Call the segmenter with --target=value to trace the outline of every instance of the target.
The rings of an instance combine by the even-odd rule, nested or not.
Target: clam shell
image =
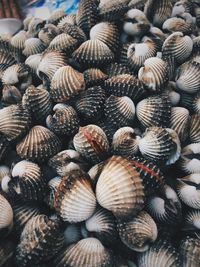
[[[66,16],[66,14],[64,10],[65,9],[56,9],[50,16],[47,21],[49,22],[47,23],[56,24],[60,21],[60,20]]]
[[[94,238],[90,237],[92,238],[81,239],[78,243],[73,244],[62,251],[57,257],[54,262],[57,267],[73,267],[81,267],[79,266],[86,267],[109,267],[113,266],[114,262],[113,257],[111,253],[108,249],[104,247],[98,239]]]
[[[104,65],[102,64],[107,64],[113,61],[114,59],[114,55],[113,53],[106,44],[99,40],[95,40],[89,40],[82,43],[78,49],[73,52],[72,56],[75,60],[76,61],[84,66],[86,65],[90,67],[99,66]]]
[[[63,221],[67,221],[71,223],[75,223],[80,222],[86,220],[94,213],[96,206],[96,199],[89,178],[89,176],[80,170],[75,170],[68,173],[67,175],[63,177],[61,182],[58,187],[56,194],[55,201],[55,207],[57,212]]]
[[[78,132],[79,126],[79,119],[75,110],[71,106],[63,104],[56,104],[53,109],[54,112],[56,112],[52,115],[48,115],[48,117],[46,119],[46,124],[49,129],[56,134],[61,135],[65,135],[69,136],[73,135]]]
[[[51,24],[46,24],[40,31],[38,35],[39,39],[44,43],[44,45],[48,46],[53,39],[60,33],[60,31],[55,25]]]
[[[23,54],[27,57],[31,55],[42,53],[45,49],[45,46],[39,38],[30,38],[25,41],[24,46]]]
[[[200,173],[200,164],[199,166],[200,161],[199,157],[200,149],[200,144],[198,143],[193,143],[184,147],[181,152],[180,163],[182,170],[189,174],[194,173]]]
[[[200,114],[195,114],[191,116],[189,131],[189,138],[191,142],[192,143],[196,143],[200,142]]]
[[[62,32],[63,32],[69,35],[75,39],[77,39],[79,43],[85,42],[87,39],[87,38],[84,32],[81,28],[76,25],[72,25],[68,23],[65,23],[61,28]]]
[[[57,25],[58,28],[61,29],[62,29],[62,28],[66,23],[68,24],[75,25],[76,23],[76,14],[69,14],[67,15],[61,19]]]
[[[5,85],[3,88],[2,93],[2,101],[7,105],[13,104],[17,104],[21,102],[22,98],[22,96],[19,90],[14,86],[9,85]]]
[[[106,80],[108,76],[103,72],[100,69],[96,68],[92,68],[85,70],[83,73],[85,82],[87,87],[90,87],[98,85],[102,85],[105,80]]]
[[[45,21],[39,18],[32,17],[29,23],[28,22],[28,27],[27,36],[30,37],[37,37],[37,36],[40,31],[44,26],[45,25]]]
[[[46,261],[54,257],[62,247],[64,243],[64,236],[61,231],[59,223],[50,219],[45,215],[37,215],[30,219],[25,226],[21,235],[19,244],[16,249],[15,257],[15,261],[17,265],[22,267],[34,265],[39,266],[41,262]]]
[[[200,229],[200,211],[198,210],[192,210],[188,212],[187,212],[185,217],[184,218],[184,223],[183,230],[196,230],[196,231]]]
[[[89,169],[88,173],[94,186],[96,187],[96,184],[99,177],[101,173],[104,166],[104,161],[103,161],[99,163],[94,165],[95,166],[92,166],[90,170]]]
[[[188,34],[192,33],[193,29],[193,24],[186,21],[182,18],[172,17],[173,18],[169,18],[163,23],[162,28],[164,31],[173,32],[183,32],[184,34]]]
[[[28,26],[31,21],[33,18],[34,17],[30,14],[28,14],[24,19],[23,21],[24,31],[27,31],[28,30]]]
[[[82,127],[79,128],[79,132],[74,136],[73,141],[74,146],[77,151],[85,158],[89,161],[93,163],[97,163],[107,158],[109,150],[109,143],[105,133],[104,132],[100,127],[91,124],[86,126]]]
[[[179,248],[180,253],[181,257],[181,265],[185,267],[189,267],[190,266],[194,267],[198,267],[199,263],[200,251],[200,242],[199,238],[195,238],[190,236],[187,236],[181,240]]]
[[[69,224],[65,229],[64,233],[65,239],[65,245],[69,246],[70,245],[74,243],[76,243],[81,240],[82,237],[81,232],[81,227],[79,225],[75,224]]]
[[[63,51],[67,54],[70,55],[77,47],[78,49],[79,44],[78,40],[74,38],[68,34],[64,33],[62,33],[58,35],[50,42],[48,49]]]
[[[100,0],[99,7],[98,5],[99,13],[99,14],[102,20],[107,21],[113,21],[118,20],[122,17],[128,9],[128,4],[129,0],[112,0],[110,1]]]
[[[144,63],[144,67],[142,67],[139,69],[138,76],[139,80],[143,82],[144,84],[148,89],[148,90],[153,92],[160,91],[163,86],[168,80],[168,70],[167,63],[162,60],[162,59],[156,57],[152,57],[147,59],[146,59]]]
[[[82,91],[85,90],[85,83],[83,74],[77,71],[70,66],[65,66],[58,69],[53,76],[52,80],[51,81],[51,88],[50,93],[52,97],[55,102],[64,102],[70,98],[78,94]]]
[[[61,142],[55,134],[46,128],[38,125],[39,126],[34,126],[24,138],[17,144],[16,149],[18,155],[23,158],[30,159],[28,160],[44,161],[48,159],[60,151],[61,147]]]
[[[160,96],[158,95],[156,96],[152,96],[144,99],[139,102],[136,107],[136,114],[139,121],[141,125],[145,128],[155,126],[161,126],[165,127],[165,126],[169,125],[171,112],[171,104],[168,97],[164,96]]]
[[[130,98],[126,96],[122,97],[119,97],[111,95],[106,101],[105,104],[105,111],[104,109],[105,115],[106,117],[109,122],[117,127],[117,128],[125,126],[130,126],[133,124],[135,116],[135,106],[133,102]]]
[[[144,202],[144,188],[139,173],[133,167],[130,161],[126,159],[119,156],[112,156],[105,165],[99,177],[96,187],[96,195],[98,203],[103,207],[108,210],[112,212],[117,218],[121,218],[125,219],[136,214],[143,208]]]
[[[154,242],[157,238],[158,230],[157,232],[157,227],[154,221],[150,215],[146,212],[145,211],[141,211],[138,215],[129,221],[125,222],[120,222],[120,220],[117,224],[117,226],[119,233],[119,235],[123,243],[131,249],[135,251],[142,252],[143,252],[149,249],[150,244]]]
[[[25,60],[25,64],[29,66],[31,70],[32,73],[36,75],[38,67],[40,63],[41,57],[42,59],[42,54],[34,54],[36,55],[32,55],[26,58],[28,59]]]
[[[10,204],[4,196],[0,194],[0,227],[1,239],[5,236],[12,230],[13,224],[13,210]]]

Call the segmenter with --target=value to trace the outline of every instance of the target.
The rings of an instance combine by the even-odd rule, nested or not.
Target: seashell
[[[95,195],[92,188],[91,183],[87,174],[80,170],[75,170],[68,173],[67,175],[63,177],[61,182],[58,187],[55,198],[55,202],[54,206],[58,214],[62,219],[63,221],[67,221],[71,223],[75,223],[83,221],[88,219],[94,213],[96,206],[96,200]]]
[[[174,130],[175,130],[178,135],[180,140],[183,141],[185,141],[188,135],[189,119],[189,111],[186,109],[182,107],[172,107],[171,111],[170,128]]]
[[[138,37],[144,36],[149,30],[150,28],[150,24],[146,16],[141,10],[135,9],[130,9],[125,15],[123,27],[124,32],[129,35],[131,36]]]
[[[48,21],[47,19],[48,23],[53,24],[57,24],[60,20],[66,16],[66,14],[64,10],[62,9],[56,9],[51,15],[48,19]]]
[[[2,78],[2,74],[1,72],[5,70],[10,66],[11,66],[16,63],[16,60],[11,54],[4,51],[1,51],[0,49],[0,78]]]
[[[70,55],[77,47],[78,49],[79,44],[78,40],[74,38],[68,34],[64,33],[62,33],[58,35],[50,42],[48,49],[63,51],[67,54]]]
[[[166,97],[167,96],[169,100],[170,101],[172,106],[178,106],[181,99],[182,94],[181,96],[180,93],[176,92],[176,86],[175,82],[170,81],[168,84],[167,88],[165,90],[162,95]]]
[[[108,1],[104,0],[100,0],[99,6],[98,6],[100,18],[104,21],[113,21],[121,19],[129,7],[128,6],[129,0],[114,0]]]
[[[186,35],[184,36],[182,32],[174,32],[164,41],[162,49],[162,54],[163,58],[167,57],[168,56],[174,57],[177,63],[180,64],[184,63],[189,57],[191,54],[193,47],[193,43],[192,39],[188,36]]]
[[[90,87],[98,85],[102,85],[105,80],[106,80],[108,76],[103,72],[99,69],[95,68],[91,68],[86,70],[83,72],[85,82],[87,87]]]
[[[62,28],[66,23],[68,24],[75,25],[76,23],[76,14],[69,14],[67,15],[61,19],[57,25],[58,28],[61,29],[62,29]]]
[[[109,250],[103,246],[101,242],[98,239],[90,237],[91,238],[87,238],[83,239],[76,243],[66,248],[61,252],[59,253],[54,262],[55,266],[60,267],[68,267],[66,266],[73,267],[80,267],[78,266],[87,267],[109,267],[114,266],[114,261],[113,256]]]
[[[48,46],[50,43],[60,32],[59,27],[58,29],[55,25],[51,24],[46,24],[40,31],[38,35],[39,39],[43,42],[44,45]]]
[[[65,239],[65,245],[69,246],[70,245],[74,243],[76,243],[82,239],[81,228],[79,225],[75,224],[69,224],[65,229],[64,233]]]
[[[95,164],[107,158],[109,151],[109,143],[105,133],[104,132],[101,128],[95,125],[90,124],[90,125],[85,126],[79,128],[79,132],[74,136],[73,141],[74,146],[77,151],[85,158],[89,161]]]
[[[189,2],[186,0],[179,0],[181,1],[176,1],[174,4],[172,12],[172,17],[183,14],[184,12],[191,13],[192,13],[193,7],[194,7],[193,5],[195,1]]]
[[[111,245],[116,243],[118,236],[116,225],[116,220],[112,213],[102,208],[98,208],[95,212],[90,218],[85,221],[85,226],[88,231],[95,237],[99,239],[102,243],[106,245]]]
[[[0,227],[1,239],[7,235],[12,229],[13,225],[13,212],[12,208],[10,204],[4,196],[0,194]]]
[[[148,0],[131,0],[128,5],[130,9],[131,8],[143,10],[144,8],[144,6],[147,1]]]
[[[23,30],[26,31],[28,30],[28,26],[32,19],[33,19],[33,15],[29,14],[24,18],[23,23]]]
[[[124,244],[134,251],[143,252],[149,249],[150,246],[157,238],[158,231],[155,223],[151,216],[146,212],[145,211],[141,211],[137,216],[126,222],[121,222],[120,220],[117,224],[117,226],[119,233],[120,238]]]
[[[55,134],[46,128],[38,125],[39,126],[34,126],[24,138],[17,144],[16,148],[17,154],[21,157],[29,160],[38,161],[44,161],[50,158],[60,151],[61,147],[61,142]]]
[[[16,265],[21,267],[30,266],[34,265],[39,266],[41,262],[49,260],[55,256],[62,247],[64,243],[64,236],[62,231],[61,231],[59,223],[50,219],[45,215],[37,215],[30,219],[25,226],[21,235],[19,244],[17,246],[15,256],[15,261]]]
[[[46,197],[45,196],[45,201],[50,208],[53,209],[54,209],[54,205],[56,196],[56,193],[58,189],[60,183],[62,179],[60,176],[57,176],[53,178],[48,182],[48,193]]]
[[[48,91],[42,88],[36,88],[35,86],[31,86],[27,88],[24,95],[23,94],[22,103],[23,107],[30,111],[30,112],[35,120],[40,122],[44,121],[49,114],[50,114],[53,107],[51,99]]]
[[[93,40],[89,40],[82,43],[78,49],[73,52],[72,56],[75,60],[76,61],[84,66],[86,65],[87,66],[92,67],[99,66],[110,63],[111,62],[114,60],[114,55],[113,53],[106,44],[99,40],[95,40],[97,39]],[[98,54],[97,52],[98,50]]]
[[[170,0],[165,0],[157,1],[153,0],[149,0],[145,3],[144,12],[146,16],[153,25],[157,27],[161,27],[164,22],[170,17],[172,10],[172,1]]]
[[[25,41],[24,46],[23,54],[27,57],[31,55],[42,53],[45,49],[45,46],[39,38],[30,38]]]
[[[183,230],[192,230],[196,231],[200,229],[200,211],[198,210],[189,210],[191,211],[187,212],[185,217],[184,218],[184,223]]]
[[[28,38],[27,35],[26,31],[22,30],[20,31],[12,37],[10,42],[13,48],[18,52],[22,52],[22,51],[25,47],[25,43]]]
[[[88,172],[89,175],[92,182],[95,188],[96,186],[96,184],[99,177],[101,173],[104,166],[104,161],[103,161],[99,163],[94,165],[95,166],[92,166]]]
[[[137,154],[139,149],[138,142],[140,138],[141,137],[137,136],[133,128],[129,127],[123,127],[119,129],[118,129],[113,136],[112,144],[112,148],[115,155],[120,155],[124,157],[129,157],[133,155]]]
[[[166,185],[165,185],[161,193],[159,194],[153,195],[148,198],[146,206],[147,210],[152,217],[157,223],[167,225],[176,225],[181,222],[182,213],[181,208],[181,204],[179,199],[176,193],[170,186]]]
[[[181,17],[175,17],[169,18],[163,23],[162,28],[164,31],[171,32],[181,32],[185,34],[191,34],[193,30],[194,27],[192,21],[190,23],[190,19],[188,19],[186,18],[190,16],[190,14],[184,13],[184,16],[182,13]]]
[[[90,33],[90,39],[93,40],[99,40],[106,44],[110,49],[112,51],[115,53],[117,50],[119,46],[119,31],[117,26],[116,25],[116,24],[109,22],[100,22],[91,28]]]
[[[200,70],[200,63],[194,62],[186,62],[179,67],[176,72],[176,76],[175,79],[177,88],[180,90],[190,94],[193,94],[199,91],[200,89],[200,80],[199,76]]]
[[[122,75],[117,75],[105,80],[104,85],[105,90],[110,94],[120,97],[127,96],[133,100],[131,101],[136,101],[140,99],[145,93],[146,92],[143,85],[135,76],[128,74],[120,74]]]
[[[192,115],[190,119],[189,134],[189,138],[191,142],[192,143],[196,143],[200,142],[200,114],[196,114]]]
[[[96,195],[98,203],[104,208],[110,211],[118,218],[122,219],[126,219],[137,214],[143,207],[144,203],[144,189],[140,175],[133,167],[131,163],[128,159],[123,158],[119,156],[112,156],[107,162],[104,167],[101,173],[97,182],[96,189]]]
[[[37,18],[33,17],[28,24],[28,28],[27,35],[29,37],[33,37],[33,38],[38,36],[38,34],[40,31],[44,26],[45,25],[45,21],[39,18]]]
[[[81,94],[80,93],[80,97],[75,103],[75,108],[78,113],[79,116],[87,120],[89,120],[92,122],[98,121],[101,117],[103,113],[104,109],[105,99],[106,99],[105,92],[100,86],[96,86],[89,88]]]
[[[198,143],[193,143],[186,146],[182,149],[181,154],[180,161],[181,169],[187,173],[191,174],[192,173],[200,173],[200,164],[199,166],[200,161],[199,157],[200,149],[200,144]]]
[[[161,89],[168,80],[168,70],[167,63],[161,59],[156,57],[153,57],[146,59],[144,63],[144,67],[142,67],[139,69],[138,76],[139,80],[146,86],[149,91],[154,92],[160,91]]]
[[[116,128],[113,124],[112,126],[109,121],[102,117],[101,120],[98,121],[97,125],[102,128],[102,129],[105,133],[108,139],[110,145],[111,145],[114,133],[118,130],[117,127]]]
[[[114,76],[125,74],[131,74],[130,68],[129,70],[128,67],[123,64],[115,62],[116,63],[112,63],[105,66],[105,70],[104,70],[105,72],[108,76],[110,78]]]
[[[0,243],[0,266],[8,266],[13,263],[13,255],[15,250],[16,244],[17,243],[13,242],[12,238],[3,239]]]
[[[169,125],[171,112],[171,104],[168,97],[166,96],[162,96],[158,95],[156,96],[152,96],[144,99],[139,102],[136,107],[136,114],[138,119],[140,123],[144,128],[156,126],[161,126],[165,127],[165,126]]]
[[[160,266],[164,267],[181,266],[180,262],[180,258],[178,252],[168,240],[159,240],[154,243],[153,243],[147,251],[140,253],[137,254],[138,266],[143,267],[151,267]]]
[[[79,126],[79,119],[75,110],[71,106],[63,104],[56,104],[53,109],[53,111],[56,113],[52,116],[53,115],[48,115],[48,117],[46,119],[46,124],[49,129],[56,134],[61,135],[65,135],[69,136],[73,135],[78,132]]]
[[[17,87],[9,85],[5,85],[3,88],[2,93],[2,101],[6,103],[8,105],[13,104],[17,104],[21,102],[22,96],[20,92],[17,88]]]
[[[15,140],[20,137],[24,134],[26,133],[30,126],[31,120],[30,116],[27,110],[26,110],[20,105],[11,105],[8,107],[6,107],[0,110],[0,131],[7,139],[9,141]]]
[[[193,107],[195,111],[199,114],[200,114],[200,93],[197,93],[197,94],[193,100]]]
[[[198,267],[199,263],[200,251],[200,242],[199,238],[188,236],[187,236],[181,240],[180,243],[179,250],[181,258],[181,266],[190,267],[188,266]]]
[[[135,116],[135,106],[132,100],[128,97],[127,96],[119,97],[111,95],[106,101],[105,104],[105,111],[104,109],[105,115],[106,117],[109,122],[117,127],[117,128],[125,126],[130,126],[133,124]]]
[[[6,156],[8,152],[10,147],[10,143],[7,138],[4,134],[0,133],[0,160],[2,160]],[[1,115],[1,111],[0,113]]]
[[[10,168],[8,166],[4,165],[0,165],[0,187],[2,191],[7,193],[8,191],[8,183],[11,179],[11,175]]]
[[[29,66],[31,70],[32,75],[35,75],[36,77],[38,67],[40,63],[41,57],[42,59],[42,54],[34,54],[36,55],[32,55],[26,58],[28,59],[25,60],[25,64]]]
[[[65,23],[61,28],[62,32],[63,32],[69,35],[75,39],[77,39],[79,43],[85,42],[87,39],[87,38],[84,32],[81,28],[76,25],[72,25],[68,23]]]

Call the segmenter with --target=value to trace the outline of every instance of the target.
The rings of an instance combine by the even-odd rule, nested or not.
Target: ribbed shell
[[[45,46],[39,38],[30,38],[25,41],[24,46],[23,54],[27,57],[31,55],[32,55],[36,54],[41,53],[45,50]]]
[[[95,187],[98,180],[99,176],[101,173],[104,166],[104,161],[101,161],[101,162],[91,167],[88,172],[89,175],[94,186],[95,184]]]
[[[88,87],[99,85],[102,85],[105,80],[106,80],[108,76],[103,72],[100,69],[96,68],[90,68],[83,72],[84,77],[87,88]]]
[[[39,39],[47,46],[49,45],[52,40],[57,36],[55,35],[58,35],[60,31],[55,25],[51,24],[46,24],[41,30],[38,35]]]
[[[61,135],[65,135],[69,136],[73,135],[78,132],[79,126],[79,119],[76,112],[73,107],[63,104],[56,104],[53,109],[54,113],[55,112],[53,115],[49,115],[46,119],[46,124],[49,129],[56,134]]]
[[[85,158],[90,162],[94,163],[94,164],[99,162],[107,158],[108,157],[109,147],[109,143],[105,133],[104,132],[101,128],[95,125],[90,124],[90,125],[85,126],[79,128],[79,132],[74,136],[73,143],[76,150]]]
[[[120,75],[123,74],[131,74],[131,73],[130,69],[126,66],[124,64],[115,62],[116,63],[112,63],[105,66],[104,70],[105,72],[108,76],[110,78],[114,76]]]
[[[42,54],[34,54],[36,55],[32,55],[28,57],[27,58],[25,62],[25,64],[29,66],[31,70],[32,73],[35,74],[37,73],[37,70],[40,63],[41,57],[42,59]]]
[[[83,74],[77,71],[70,66],[63,66],[56,71],[51,81],[51,88],[50,93],[52,97],[55,102],[64,102],[70,98],[78,94],[82,91],[85,90],[85,83]]]
[[[169,18],[163,23],[162,28],[164,31],[173,32],[183,32],[184,34],[188,34],[192,33],[193,29],[193,24],[186,21],[185,20],[185,19],[177,17],[171,17],[173,18]]]
[[[96,206],[96,200],[89,177],[87,174],[80,170],[75,170],[70,172],[65,176],[62,179],[59,185],[56,193],[54,206],[55,206],[57,212],[63,221],[67,221],[71,223],[75,223],[83,221],[88,219],[94,213]]]
[[[0,188],[3,190],[1,191],[8,192],[8,183],[11,179],[11,175],[10,168],[8,166],[4,165],[0,165]]]
[[[194,110],[199,114],[200,114],[200,94],[199,92],[193,100],[193,104],[192,102]]]
[[[9,85],[5,85],[3,88],[2,93],[2,102],[3,102],[7,105],[13,104],[17,104],[21,102],[22,96],[19,90],[14,86]]]
[[[33,17],[33,15],[29,14],[27,14],[29,15],[25,17],[23,21],[23,26],[25,31],[29,30],[28,29],[29,24],[31,21]]]
[[[189,138],[192,143],[196,143],[200,142],[200,114],[195,114],[193,115],[192,115],[190,119],[189,134]]]
[[[13,47],[18,50],[21,51],[24,49],[25,45],[25,41],[26,41],[28,37],[27,36],[26,31],[22,30],[20,31],[12,37],[10,42]]]
[[[87,39],[87,38],[84,32],[81,28],[76,25],[72,25],[68,23],[65,23],[61,28],[62,32],[63,32],[78,40],[79,43],[85,42]]]
[[[48,159],[60,151],[61,147],[61,143],[57,136],[52,132],[46,128],[42,126],[34,126],[24,138],[17,144],[16,149],[18,155],[23,158],[36,161],[44,161]]]
[[[30,37],[37,37],[38,34],[45,24],[45,21],[41,19],[40,18],[32,17],[29,23],[28,22],[28,27],[27,36]]]
[[[125,219],[136,214],[143,209],[144,201],[144,189],[140,175],[133,167],[130,161],[126,159],[119,156],[112,156],[105,165],[99,177],[96,188],[96,195],[98,203],[103,207],[107,209],[113,213],[117,218],[121,218]]]
[[[188,211],[184,217],[184,223],[183,230],[194,230],[198,231],[200,228],[200,211],[198,210],[192,210]]]
[[[69,246],[70,245],[74,243],[76,243],[82,239],[81,230],[81,229],[80,225],[76,224],[69,224],[65,229],[64,233],[65,239],[65,245]]]
[[[118,20],[123,17],[123,16],[128,9],[128,4],[129,0],[114,0],[109,1],[101,0],[98,7],[99,9],[99,13],[102,19],[102,20],[107,21],[113,21]]]
[[[119,233],[119,235],[123,243],[131,249],[135,251],[142,252],[143,252],[149,249],[150,244],[154,242],[157,238],[158,231],[155,223],[151,216],[146,212],[145,211],[141,211],[138,215],[129,221],[125,222],[122,222],[118,221],[117,226]]]
[[[192,143],[182,148],[180,160],[181,169],[185,171],[185,172],[190,174],[193,173],[200,173],[200,161],[199,157],[200,151],[200,144],[198,143]]]
[[[0,51],[0,64],[4,64],[8,66],[10,66],[16,63],[16,59],[9,53],[5,51],[1,50],[3,51]]]
[[[57,25],[58,28],[61,29],[62,29],[62,25],[63,26],[68,23],[68,24],[75,25],[76,23],[76,14],[69,14],[67,15],[61,19]]]
[[[50,259],[54,257],[62,247],[64,243],[64,236],[60,229],[59,223],[50,219],[45,215],[37,215],[28,221],[24,228],[20,238],[20,241],[16,249],[15,259],[16,265],[21,267],[32,266],[38,266],[42,262]]]
[[[50,42],[48,49],[64,51],[65,53],[69,55],[77,48],[79,44],[78,40],[74,38],[68,34],[64,33],[62,33],[58,35]]]
[[[137,104],[136,109],[136,114],[139,121],[141,125],[145,128],[153,126],[168,126],[170,121],[171,109],[171,104],[169,98],[166,96],[162,96],[156,95],[158,96],[152,96],[145,99],[144,99]]]
[[[4,196],[0,194],[0,229],[1,239],[5,236],[12,230],[13,224],[13,210],[10,204]]]
[[[106,267],[110,267],[114,266],[113,256],[109,250],[103,246],[99,240],[95,238],[87,238],[81,240],[77,243],[71,245],[61,252],[60,253],[57,257],[54,262],[56,267]]]
[[[50,16],[48,19],[48,23],[57,24],[62,18],[66,16],[66,14],[64,10],[65,9],[56,9]]]
[[[199,266],[200,250],[200,242],[199,238],[191,237],[192,236],[187,236],[181,240],[179,248],[181,259],[181,265],[185,267],[197,267]]]

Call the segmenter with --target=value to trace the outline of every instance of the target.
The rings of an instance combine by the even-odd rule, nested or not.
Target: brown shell
[[[79,44],[78,40],[74,38],[70,35],[65,33],[62,33],[58,35],[50,42],[48,49],[63,51],[67,54],[70,55],[77,47],[78,49]]]
[[[105,80],[106,80],[108,76],[103,72],[100,69],[96,68],[92,68],[85,70],[83,73],[86,85],[88,87],[99,85],[102,85]]]

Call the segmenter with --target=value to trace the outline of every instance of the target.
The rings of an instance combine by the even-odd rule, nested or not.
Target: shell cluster
[[[13,36],[0,36],[0,266],[25,267],[170,267],[200,267],[200,2],[196,0],[81,0],[76,14],[67,14],[62,10],[56,10],[46,21],[29,15],[24,21],[22,29]]]

